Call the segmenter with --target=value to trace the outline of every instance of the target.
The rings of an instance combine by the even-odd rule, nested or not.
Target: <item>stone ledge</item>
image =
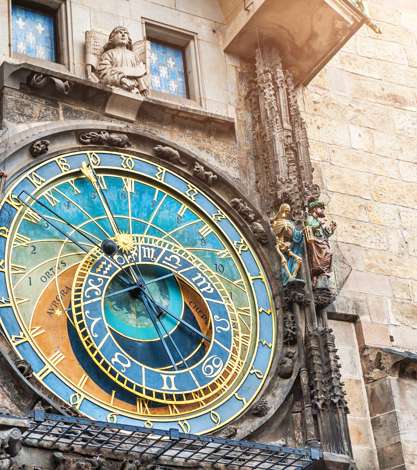
[[[167,100],[153,96],[144,98],[124,91],[77,77],[71,74],[57,71],[52,72],[48,69],[28,63],[17,64],[4,61],[0,67],[0,89],[9,88],[21,91],[23,90],[39,96],[58,99],[69,104],[76,103],[102,113],[111,110],[107,114],[114,117],[114,102],[117,97],[122,98],[123,106],[116,110],[116,117],[122,120],[133,122],[140,120],[140,113],[139,108],[143,106],[144,110],[149,113],[162,112],[194,121],[211,123],[234,130],[235,120],[231,117],[208,112],[197,106],[189,106],[185,104],[177,104]],[[41,74],[48,78],[44,85],[34,86],[30,84],[30,77],[36,74]],[[125,107],[130,111],[123,115],[123,107]]]

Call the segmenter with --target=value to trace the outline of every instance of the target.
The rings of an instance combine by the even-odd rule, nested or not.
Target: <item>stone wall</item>
[[[417,2],[413,0],[369,0],[370,15],[382,29],[381,36],[364,26],[304,90],[301,99],[309,134],[316,179],[324,189],[328,204],[328,214],[338,223],[337,238],[338,245],[352,267],[352,272],[333,310],[339,314],[349,314],[353,320],[358,316],[356,327],[334,322],[351,409],[350,422],[355,456],[361,469],[390,468],[399,460],[382,458],[378,467],[370,456],[376,447],[381,449],[383,437],[380,432],[373,435],[367,419],[366,401],[355,343],[355,330],[360,346],[387,347],[417,352],[417,53]],[[417,427],[403,418],[398,421],[399,430],[386,425],[382,434],[399,433],[408,444],[402,446],[406,468],[412,468],[417,446]],[[416,381],[402,379],[395,384],[397,409],[407,409],[405,402],[416,386]]]

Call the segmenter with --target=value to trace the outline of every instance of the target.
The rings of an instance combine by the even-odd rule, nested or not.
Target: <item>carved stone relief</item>
[[[146,57],[147,41],[140,41],[133,43],[129,32],[125,26],[117,26],[112,31],[107,40],[103,34],[95,31],[86,31],[86,56],[87,78],[93,82],[100,83],[122,89],[135,94],[140,94],[146,96],[149,92],[149,87],[147,81]]]
[[[125,148],[131,146],[128,136],[126,134],[104,131],[92,131],[79,134],[79,142],[84,145],[103,145],[116,147],[121,148]]]
[[[255,238],[259,243],[264,244],[268,243],[268,236],[264,226],[259,219],[257,219],[256,215],[253,209],[245,202],[239,198],[235,198],[230,201],[230,205],[236,210],[241,217],[249,226],[251,231]]]
[[[30,151],[31,155],[35,158],[44,154],[48,152],[50,143],[49,140],[43,139],[36,141],[32,143],[30,147]]]
[[[155,153],[158,157],[169,161],[172,163],[176,164],[185,165],[187,164],[186,160],[183,159],[178,151],[168,146],[158,145],[153,148],[153,149]]]
[[[72,86],[71,82],[67,80],[63,80],[52,76],[41,73],[33,73],[28,76],[27,84],[30,88],[41,89],[51,87],[59,94],[66,95],[70,93]]]
[[[197,162],[195,162],[193,169],[193,175],[203,181],[209,186],[211,186],[217,181],[218,177],[215,173],[209,170],[208,170],[202,165]]]

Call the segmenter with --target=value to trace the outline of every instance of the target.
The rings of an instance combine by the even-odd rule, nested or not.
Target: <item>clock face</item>
[[[9,187],[0,209],[0,322],[17,354],[31,365],[35,377],[56,396],[92,419],[164,429],[176,428],[182,431],[199,434],[215,430],[241,414],[258,394],[268,373],[275,344],[275,315],[269,287],[261,265],[250,244],[223,210],[204,192],[171,170],[138,156],[106,151],[84,152],[79,151],[46,161],[15,179]]]

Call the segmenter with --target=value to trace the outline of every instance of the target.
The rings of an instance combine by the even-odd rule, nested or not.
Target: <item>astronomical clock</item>
[[[16,354],[31,366],[34,380],[60,403],[93,420],[202,434],[217,430],[243,414],[259,394],[268,376],[277,342],[276,311],[264,269],[251,242],[242,232],[224,205],[220,205],[207,185],[199,185],[168,164],[140,153],[96,148],[57,154],[27,168],[9,180],[0,209],[0,323]]]

